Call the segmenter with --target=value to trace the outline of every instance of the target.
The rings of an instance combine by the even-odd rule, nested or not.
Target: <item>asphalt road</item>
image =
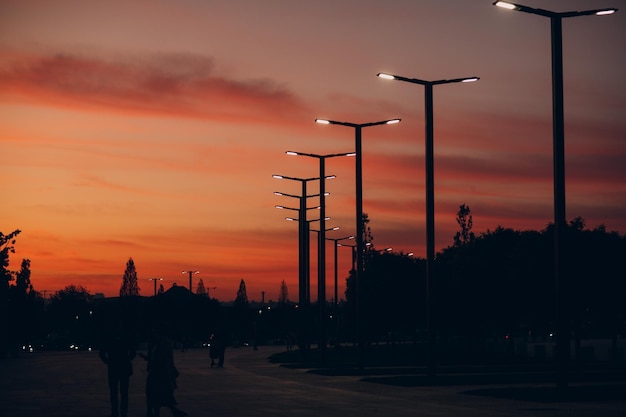
[[[430,416],[479,417],[501,416],[580,417],[626,417],[626,384],[613,381],[606,385],[599,381],[579,387],[581,394],[566,401],[551,401],[532,395],[518,395],[550,389],[550,384],[503,384],[416,386],[374,382],[376,378],[365,379],[361,376],[325,376],[303,369],[291,369],[267,362],[267,357],[283,347],[261,347],[257,351],[247,348],[227,349],[225,368],[211,368],[207,350],[175,351],[175,361],[180,374],[176,396],[180,407],[192,417],[208,416],[221,417],[289,416],[308,417]],[[109,417],[106,369],[95,352],[50,352],[30,354],[0,362],[0,415],[4,417]],[[138,357],[134,361],[134,374],[131,378],[129,417],[144,417],[146,413],[145,400],[145,362]],[[170,410],[161,410],[161,416],[171,416]],[[585,397],[590,388],[596,394]],[[598,391],[610,394],[597,396]]]

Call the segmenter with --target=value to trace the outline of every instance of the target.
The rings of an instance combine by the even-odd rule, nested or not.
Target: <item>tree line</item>
[[[7,235],[0,233],[2,284],[0,290],[1,326],[2,353],[45,339],[51,345],[50,335],[58,336],[59,347],[65,346],[70,339],[77,347],[97,343],[98,332],[120,318],[129,321],[139,338],[148,337],[149,328],[166,322],[183,345],[197,345],[217,329],[226,330],[234,343],[254,343],[288,338],[291,334],[302,334],[298,327],[304,322],[315,327],[315,308],[309,309],[312,317],[302,322],[298,306],[288,301],[287,285],[282,280],[277,303],[252,307],[246,295],[245,282],[242,278],[234,303],[227,305],[209,297],[202,282],[194,295],[183,287],[173,287],[166,291],[161,286],[156,297],[140,297],[135,266],[131,258],[127,262],[118,299],[95,300],[84,287],[71,285],[53,294],[44,309],[44,300],[31,284],[30,260],[23,259],[20,270],[13,272],[7,269],[19,229]],[[553,271],[554,226],[550,223],[542,230],[517,230],[501,227],[475,235],[472,229],[472,213],[468,206],[461,205],[456,217],[460,230],[453,237],[453,243],[436,254],[429,291],[433,308],[434,323],[439,343],[453,343],[466,351],[478,349],[484,339],[509,336],[526,340],[546,339],[555,331],[556,290]],[[346,280],[346,301],[329,309],[328,327],[332,341],[355,341],[357,322],[364,341],[424,341],[426,325],[426,286],[425,259],[404,254],[376,250],[368,216],[364,214],[364,236],[366,247],[364,271],[360,277],[358,292],[353,271],[349,271]],[[610,338],[615,342],[626,330],[626,272],[623,263],[626,258],[626,237],[601,226],[589,229],[582,218],[575,218],[568,224],[563,239],[565,243],[562,290],[567,303],[573,336],[578,346],[583,338]]]

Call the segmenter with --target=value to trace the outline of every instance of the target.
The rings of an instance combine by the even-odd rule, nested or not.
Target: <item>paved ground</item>
[[[384,376],[326,375],[311,370],[287,368],[267,361],[267,356],[283,348],[275,347],[262,347],[257,351],[247,348],[227,350],[225,368],[210,368],[207,350],[175,351],[175,361],[181,375],[176,396],[180,406],[191,417],[321,416],[328,417],[367,416],[450,416],[457,417],[523,416],[626,417],[626,381],[598,381],[572,384],[573,397],[565,401],[555,401],[549,394],[553,384],[532,382],[504,383],[492,378],[467,378],[462,375],[450,375],[440,379],[441,385],[427,385],[422,377],[413,375]],[[107,417],[109,413],[105,366],[100,361],[96,352],[59,352],[55,353],[36,353],[0,362],[0,415],[4,417]],[[134,359],[135,372],[131,379],[129,417],[145,417],[145,363],[140,359]],[[169,410],[162,410],[161,416],[170,416]]]

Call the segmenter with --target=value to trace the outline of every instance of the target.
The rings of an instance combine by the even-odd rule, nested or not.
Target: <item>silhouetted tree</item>
[[[126,268],[124,273],[122,285],[120,289],[120,297],[129,296],[138,296],[140,290],[138,286],[137,275],[135,264],[132,258],[129,258],[126,264]]]
[[[204,284],[202,279],[199,279],[196,292],[197,295],[206,297],[208,295],[207,290]]]
[[[93,335],[91,334],[92,296],[83,286],[69,285],[51,296],[47,310],[50,323],[50,330],[55,333],[65,342],[76,344],[84,344],[89,342]]]
[[[14,252],[15,237],[22,232],[18,229],[6,235],[0,232],[0,359],[5,359],[8,352],[8,311],[9,283],[12,279],[12,273],[8,270],[9,262],[9,254]]]
[[[233,331],[240,344],[250,337],[251,318],[249,316],[249,303],[247,295],[245,281],[242,279],[239,286],[236,297],[233,303],[233,307],[232,311],[233,317],[233,324],[234,328]]]
[[[15,285],[10,286],[9,291],[9,311],[11,340],[15,350],[16,348],[34,343],[40,336],[40,331],[43,318],[43,300],[39,294],[34,290],[30,280],[31,272],[29,259],[23,259],[20,270],[15,273]]]
[[[240,283],[235,300],[234,301],[234,306],[237,307],[243,307],[247,308],[249,303],[247,295],[245,280],[241,279]]]
[[[456,220],[461,228],[461,230],[455,234],[454,239],[454,245],[458,246],[469,243],[475,239],[475,234],[471,230],[473,226],[473,219],[470,208],[463,203],[458,210]]]
[[[288,289],[285,280],[282,280],[281,282],[279,295],[278,298],[278,303],[281,304],[286,304],[288,301]]]
[[[26,295],[30,291],[32,291],[32,287],[30,278],[31,274],[30,267],[30,259],[23,259],[22,262],[20,271],[16,273],[16,282],[15,286],[18,293]]]

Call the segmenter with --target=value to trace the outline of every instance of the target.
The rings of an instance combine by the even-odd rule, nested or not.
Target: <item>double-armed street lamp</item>
[[[318,197],[319,194],[307,195],[307,183],[311,181],[318,181],[319,177],[311,178],[299,178],[274,174],[272,178],[296,181],[301,182],[302,192],[300,196],[279,192],[274,192],[275,195],[295,198],[299,198],[299,212],[298,216],[299,234],[299,303],[302,309],[307,302],[308,287],[307,276],[307,268],[308,234],[306,231],[306,213],[310,208],[306,208],[306,199],[314,197]],[[328,175],[325,179],[330,179],[335,178],[335,175]]]
[[[494,5],[504,9],[524,12],[549,18],[551,22],[552,87],[553,113],[553,170],[554,192],[554,275],[556,290],[556,308],[557,322],[556,343],[557,365],[557,385],[561,388],[566,388],[568,384],[568,373],[570,350],[570,334],[568,312],[567,286],[561,276],[561,268],[563,256],[562,236],[566,226],[566,220],[564,150],[564,109],[563,86],[562,18],[594,15],[598,16],[614,14],[619,9],[609,8],[580,11],[556,12],[538,8],[534,8],[506,1],[495,1]]]
[[[311,223],[321,221],[318,217],[317,219],[308,219],[304,221],[304,233],[303,238],[305,251],[304,255],[305,275],[304,282],[305,280],[305,286],[304,303],[303,308],[308,308],[310,304],[310,241]],[[285,217],[285,220],[295,222],[301,223],[301,220],[298,218],[289,217]],[[324,218],[327,221],[332,218],[328,216]],[[318,254],[318,269],[319,267],[319,252]],[[318,248],[319,246],[319,240],[318,242]],[[319,274],[319,268],[318,270],[318,276]]]
[[[299,303],[301,307],[305,308],[305,305],[308,304],[308,294],[309,290],[308,285],[308,276],[307,272],[308,264],[308,236],[306,224],[307,224],[306,212],[309,210],[319,210],[321,206],[293,208],[279,205],[276,205],[275,208],[285,210],[299,211],[299,218],[286,217],[287,220],[292,221],[294,220],[298,222],[299,230]],[[284,193],[276,193],[274,194],[285,196],[292,196]],[[307,199],[304,196],[301,201]]]
[[[433,271],[435,250],[434,195],[434,120],[433,87],[437,85],[455,83],[466,83],[480,80],[476,76],[461,78],[430,81],[383,73],[377,73],[378,77],[385,79],[402,81],[425,86],[425,151],[426,183],[426,278],[426,290],[428,346],[428,375],[432,377],[435,373],[436,337],[434,327],[432,300]]]
[[[336,308],[338,304],[338,252],[339,242],[343,240],[351,240],[355,238],[355,237],[351,235],[340,238],[326,238],[326,240],[334,242],[334,307]]]
[[[359,276],[362,272],[363,268],[364,237],[362,183],[362,129],[367,127],[390,124],[395,124],[401,121],[399,118],[367,123],[353,123],[319,118],[314,121],[319,124],[330,124],[350,127],[355,130],[355,153],[356,181],[355,179],[356,188],[355,192],[356,198],[356,214],[355,218],[356,224],[356,250],[357,254],[356,261],[355,277],[356,291],[355,303],[356,307],[356,317],[359,317],[358,311],[359,309]],[[357,318],[357,338],[360,339],[360,324]],[[360,348],[362,343],[358,340]]]
[[[189,289],[190,297],[193,292],[192,291],[192,275],[195,274],[199,274],[199,271],[195,270],[190,270],[186,271],[182,271],[182,275],[187,274],[189,275]]]
[[[290,151],[285,154],[293,156],[304,156],[319,159],[319,171],[320,185],[319,189],[320,207],[320,239],[322,243],[320,246],[320,266],[318,269],[318,300],[320,312],[320,343],[322,360],[325,360],[326,339],[325,336],[325,298],[326,294],[325,281],[326,274],[325,267],[325,238],[326,226],[325,222],[326,218],[325,195],[325,165],[326,159],[345,156],[355,156],[355,152],[337,153],[323,155]]]
[[[150,278],[147,280],[152,281],[153,281],[154,285],[154,296],[158,295],[157,294],[157,281],[163,281],[163,278]]]

